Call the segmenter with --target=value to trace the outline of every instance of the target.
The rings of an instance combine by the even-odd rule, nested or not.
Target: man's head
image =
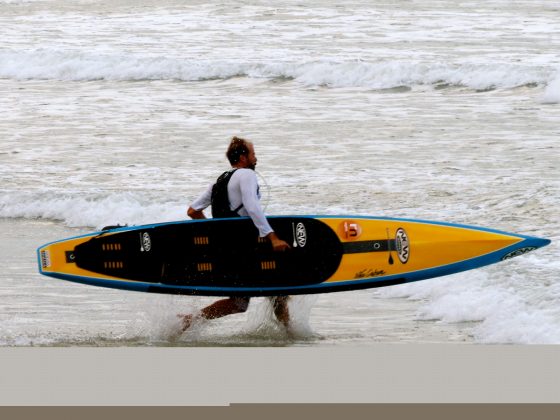
[[[237,137],[233,137],[227,150],[226,155],[231,165],[235,167],[242,168],[255,169],[257,161],[254,150],[254,147],[252,143],[242,138]]]

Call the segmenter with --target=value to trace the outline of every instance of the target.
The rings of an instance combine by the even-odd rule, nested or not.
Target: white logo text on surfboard
[[[399,228],[396,232],[395,239],[395,245],[399,260],[404,264],[408,262],[410,255],[410,245],[408,236],[406,232],[403,228]]]
[[[295,238],[294,243],[296,243],[297,242],[298,247],[305,247],[307,239],[307,236],[306,229],[303,223],[299,222],[296,226],[295,231]]]
[[[502,257],[502,260],[510,259],[519,256],[537,249],[536,247],[523,247],[509,253]]]
[[[141,242],[141,252],[149,252],[151,249],[151,240],[150,235],[146,232],[144,232],[141,236],[140,240]]]

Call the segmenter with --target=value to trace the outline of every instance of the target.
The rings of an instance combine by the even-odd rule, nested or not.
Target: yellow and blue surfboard
[[[273,252],[269,242],[260,238],[249,218],[194,220],[108,229],[43,245],[37,250],[40,273],[52,277],[90,285],[145,292],[215,296],[265,296],[321,293],[389,286],[447,275],[503,261],[549,244],[550,240],[477,227],[419,220],[356,216],[272,216],[267,218],[278,236],[290,243],[291,249],[285,252]]]

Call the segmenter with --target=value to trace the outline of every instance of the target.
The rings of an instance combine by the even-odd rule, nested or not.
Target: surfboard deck
[[[477,227],[419,220],[358,216],[271,216],[267,219],[279,237],[291,244],[291,250],[275,253],[268,241],[260,237],[250,218],[192,220],[108,229],[43,245],[37,250],[40,273],[48,276],[90,285],[146,292],[214,296],[266,296],[322,293],[389,286],[451,274],[499,262],[549,244],[550,240]]]

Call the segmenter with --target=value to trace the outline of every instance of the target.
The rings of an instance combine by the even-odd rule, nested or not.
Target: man
[[[257,177],[254,170],[257,162],[253,144],[245,139],[233,137],[226,153],[227,157],[233,169],[225,173],[198,198],[192,203],[187,212],[188,216],[194,219],[205,219],[204,209],[211,205],[214,218],[224,217],[249,216],[259,231],[259,236],[267,238],[271,243],[274,251],[281,252],[288,250],[290,245],[278,237],[269,224],[260,205],[260,197]],[[198,316],[207,319],[212,319],[246,311],[250,301],[250,297],[232,297],[227,299],[220,300],[202,309]],[[289,318],[289,313],[287,304],[288,296],[270,297],[273,304],[275,316],[288,328]],[[189,328],[193,320],[193,314],[183,315],[183,330]],[[227,187],[227,200],[220,200],[219,187]]]

